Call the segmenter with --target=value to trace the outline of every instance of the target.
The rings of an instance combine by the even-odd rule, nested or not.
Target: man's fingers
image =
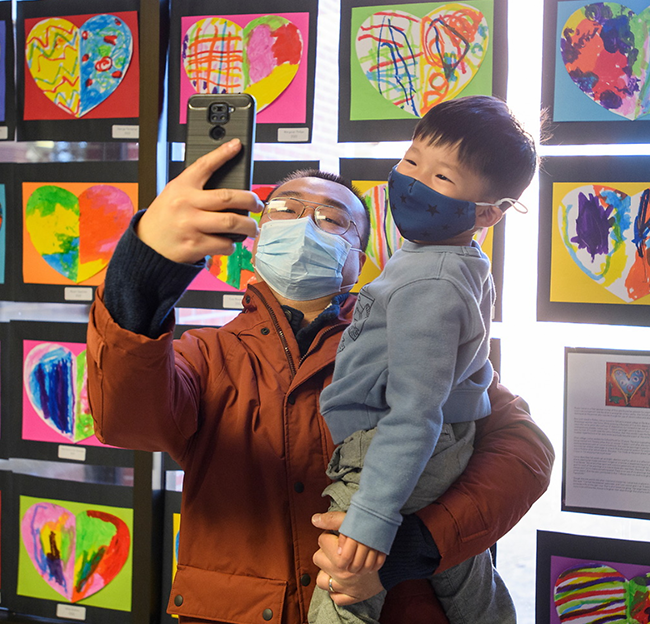
[[[194,207],[201,210],[217,212],[226,209],[236,209],[245,210],[251,212],[262,212],[264,205],[256,194],[250,191],[231,189],[216,189],[212,190],[205,190],[194,192],[188,197]]]
[[[316,527],[326,531],[337,531],[340,527],[345,517],[345,512],[324,512],[326,513],[315,514],[312,518],[312,524]]]
[[[206,154],[198,159],[177,177],[181,177],[196,188],[202,189],[212,174],[226,162],[235,156],[241,150],[241,141],[236,138],[220,146],[216,149]]]

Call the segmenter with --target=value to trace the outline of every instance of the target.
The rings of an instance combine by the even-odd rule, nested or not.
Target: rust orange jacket
[[[181,624],[197,624],[206,622],[304,624],[317,572],[312,560],[319,532],[309,521],[313,513],[327,510],[328,502],[320,496],[327,483],[325,471],[333,446],[317,404],[320,392],[331,379],[338,341],[352,313],[354,298],[350,296],[337,319],[320,331],[303,358],[282,308],[263,282],[246,290],[243,312],[223,328],[204,328],[185,333],[181,340],[173,341],[170,331],[153,340],[116,326],[102,302],[103,287],[99,288],[92,308],[88,336],[88,370],[89,394],[97,436],[106,443],[139,450],[168,452],[185,470],[178,568],[170,598],[168,610],[179,615]],[[441,569],[447,568],[487,548],[512,527],[547,488],[554,454],[549,442],[529,416],[522,401],[495,382],[490,391],[495,413],[480,423],[475,452],[465,476],[438,501],[420,512],[442,555]],[[446,622],[426,581],[402,583],[390,592],[381,624]]]

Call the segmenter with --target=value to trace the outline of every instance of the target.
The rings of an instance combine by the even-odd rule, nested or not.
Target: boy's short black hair
[[[278,187],[290,181],[303,178],[310,177],[324,179],[341,185],[350,190],[361,203],[364,210],[365,217],[365,223],[361,224],[356,224],[359,229],[359,233],[361,245],[361,249],[365,250],[368,244],[371,230],[369,209],[367,203],[358,188],[348,180],[337,174],[316,169],[300,169],[289,174],[277,183],[269,195],[270,196],[276,191]]]
[[[457,145],[459,161],[487,180],[494,195],[491,199],[496,200],[507,197],[518,199],[530,183],[534,175],[538,160],[534,140],[523,128],[502,100],[489,96],[468,96],[442,102],[429,110],[416,126],[413,139],[428,140],[430,145]]]

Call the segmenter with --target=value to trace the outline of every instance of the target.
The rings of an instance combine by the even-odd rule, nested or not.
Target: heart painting
[[[62,187],[54,185],[43,185],[33,191],[26,202],[25,213],[25,226],[32,244],[40,256],[61,275],[76,283],[81,283],[98,273],[106,267],[121,235],[126,229],[134,213],[134,208],[129,195],[118,187],[106,184],[91,185],[78,196]]]
[[[562,27],[560,50],[565,68],[571,78],[584,94],[605,109],[630,120],[634,120],[650,113],[650,101],[648,65],[650,61],[649,37],[650,19],[650,9],[646,9],[638,14],[624,5],[611,2],[589,3],[573,13]]]
[[[613,381],[623,396],[625,405],[629,405],[632,399],[643,385],[646,381],[647,377],[646,372],[640,368],[627,372],[622,367],[615,367],[611,372],[611,376]]]
[[[37,345],[27,353],[23,368],[23,382],[27,396],[32,406],[43,422],[70,441],[75,443],[86,439],[94,434],[93,422],[87,396],[86,350],[75,356],[70,348],[56,343],[45,342]]]
[[[416,117],[421,117],[432,107],[438,103],[458,96],[478,72],[487,52],[490,38],[489,27],[485,16],[476,8],[466,4],[451,2],[443,5],[421,18],[404,11],[390,10],[376,12],[364,21],[356,34],[356,53],[364,75],[376,90],[389,102]]]
[[[298,71],[303,53],[303,43],[300,31],[295,24],[285,17],[276,15],[264,15],[251,21],[243,28],[232,21],[221,17],[211,17],[199,20],[188,29],[182,41],[181,59],[184,70],[196,92],[209,94],[239,92],[245,92],[255,96],[258,113],[275,101],[292,82]]]
[[[123,568],[129,556],[131,543],[131,535],[128,525],[120,518],[102,510],[90,508],[76,514],[62,506],[51,502],[44,501],[31,505],[21,520],[21,538],[32,564],[44,581],[69,602],[75,603],[97,593],[113,581]]]
[[[574,263],[592,280],[625,302],[635,301],[650,294],[650,267],[648,263],[648,247],[650,240],[650,229],[648,221],[648,202],[650,198],[650,188],[631,196],[613,186],[602,184],[589,184],[573,188],[559,203],[557,216],[560,237]]]
[[[554,591],[554,603],[560,622],[569,622],[573,624],[596,624],[601,622],[624,624],[648,624],[650,616],[650,594],[647,587],[650,582],[650,573],[643,576],[638,576],[630,580],[610,566],[595,563],[588,565],[577,565],[562,572],[556,580]]]
[[[26,35],[25,56],[29,71],[39,89],[57,106],[73,117],[81,118],[108,98],[120,85],[129,67],[133,53],[133,36],[128,26],[118,17],[108,14],[100,14],[90,18],[79,27],[68,20],[60,17],[43,19],[34,25]]]

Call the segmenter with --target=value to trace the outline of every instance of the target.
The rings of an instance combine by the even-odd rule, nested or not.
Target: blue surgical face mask
[[[410,241],[437,242],[451,238],[463,232],[474,229],[476,221],[476,203],[448,197],[427,186],[414,178],[400,174],[395,166],[389,175],[388,181],[389,199],[393,219],[402,236]]]
[[[274,290],[282,296],[295,301],[304,301],[316,299],[331,294],[337,294],[342,289],[342,271],[349,252],[352,248],[351,244],[341,237],[319,229],[310,217],[291,220],[269,221],[262,226],[255,255],[255,268],[264,281]]]

